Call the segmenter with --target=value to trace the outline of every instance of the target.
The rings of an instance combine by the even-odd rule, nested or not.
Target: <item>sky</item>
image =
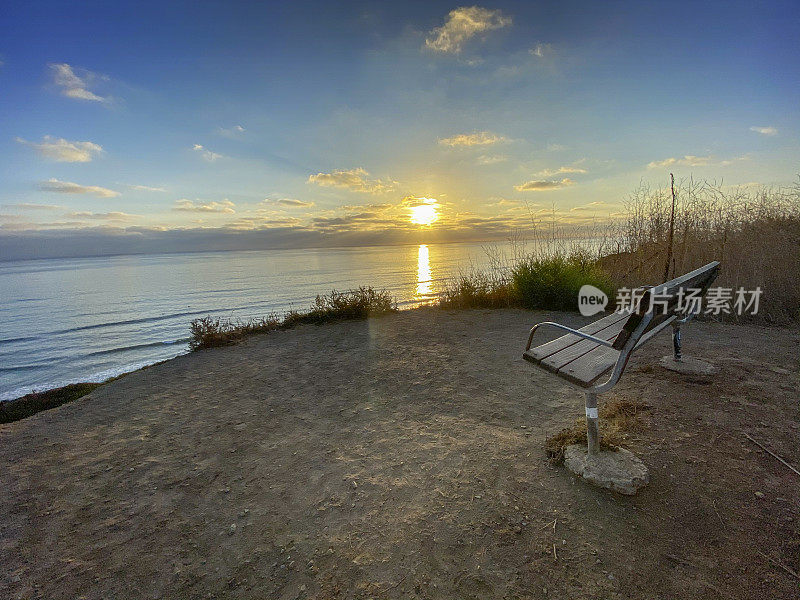
[[[800,6],[795,2],[489,2],[476,5],[438,2],[11,2],[0,16],[0,259],[135,252],[383,244],[503,239],[549,218],[574,228],[621,217],[625,197],[641,185],[663,186],[674,176],[714,180],[730,186],[790,185],[800,174]]]

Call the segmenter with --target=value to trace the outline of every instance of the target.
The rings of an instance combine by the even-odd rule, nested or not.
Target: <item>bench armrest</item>
[[[526,347],[526,351],[530,349],[535,331],[542,326],[548,326],[564,330],[579,337],[586,339],[607,347],[612,347],[611,343],[591,335],[563,325],[553,322],[539,322],[531,328],[528,340]]]

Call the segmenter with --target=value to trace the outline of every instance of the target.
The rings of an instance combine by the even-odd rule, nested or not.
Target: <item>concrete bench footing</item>
[[[596,454],[588,455],[585,445],[570,445],[565,450],[565,465],[570,471],[597,486],[612,490],[625,495],[635,495],[638,490],[649,482],[649,473],[642,461],[629,451],[620,448],[614,451],[604,450]]]

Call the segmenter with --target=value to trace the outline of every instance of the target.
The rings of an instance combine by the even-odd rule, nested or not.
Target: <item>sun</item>
[[[422,204],[418,206],[410,207],[410,221],[415,224],[420,225],[430,225],[437,220],[438,220],[439,216],[435,200],[428,200],[429,204]]]

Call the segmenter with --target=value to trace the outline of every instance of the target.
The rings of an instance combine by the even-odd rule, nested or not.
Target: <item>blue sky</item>
[[[726,185],[791,184],[800,172],[800,42],[797,35],[800,13],[797,3],[500,2],[469,5],[436,2],[396,3],[99,3],[7,3],[0,25],[0,232],[6,249],[24,239],[123,239],[131,236],[193,241],[239,235],[245,246],[396,242],[499,238],[530,226],[532,214],[555,214],[561,222],[578,225],[616,217],[625,196],[641,183],[664,185],[669,175],[723,180]]]

